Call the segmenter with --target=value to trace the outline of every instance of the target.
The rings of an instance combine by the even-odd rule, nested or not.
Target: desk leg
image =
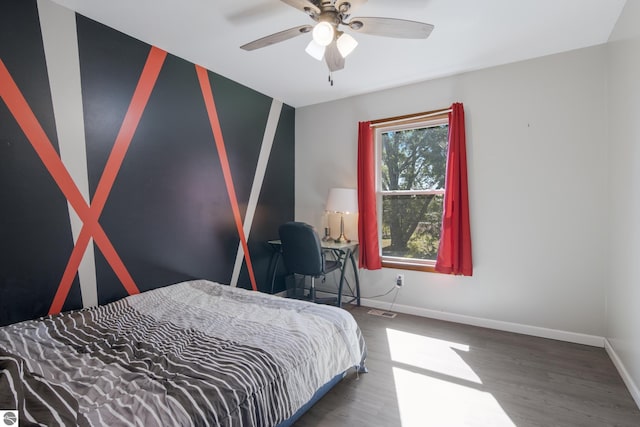
[[[341,269],[339,286],[337,298],[337,307],[341,307],[342,300],[342,296],[344,280],[346,268],[346,261],[347,259],[350,255],[350,249],[349,251],[348,249],[346,254],[344,254],[344,260],[343,258]],[[341,253],[337,256],[341,257]]]
[[[360,306],[361,304],[360,290],[359,273],[355,259],[354,255],[354,251],[350,251],[349,258],[350,258],[354,274],[356,283],[356,296],[357,306]]]

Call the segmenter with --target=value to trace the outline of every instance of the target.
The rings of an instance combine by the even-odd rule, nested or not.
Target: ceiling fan
[[[399,38],[416,39],[423,39],[428,37],[435,26],[426,23],[392,18],[370,17],[358,17],[350,18],[352,10],[363,4],[368,0],[281,0],[282,2],[303,12],[318,23],[314,25],[302,25],[266,36],[241,46],[243,50],[250,51],[262,48],[311,32],[312,38],[305,50],[310,55],[320,61],[324,58],[330,72],[338,71],[344,68],[346,56],[354,50],[358,43],[352,36],[341,30],[341,26],[359,33]]]

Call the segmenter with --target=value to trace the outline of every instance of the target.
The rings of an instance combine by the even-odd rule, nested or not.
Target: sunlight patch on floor
[[[480,384],[481,380],[456,352],[455,350],[469,352],[469,346],[462,344],[432,338],[387,328],[387,337],[392,361],[432,371]]]
[[[387,335],[392,362],[395,386],[402,427],[447,426],[471,426],[516,427],[496,399],[489,393],[482,390],[482,381],[473,370],[460,356],[458,352],[470,352],[468,345],[431,338],[387,328]]]
[[[425,375],[394,367],[393,371],[399,410],[402,423],[402,427],[413,427],[436,426],[440,427],[453,426],[457,427],[470,426],[515,427],[515,425],[505,413],[494,397],[489,393]]]

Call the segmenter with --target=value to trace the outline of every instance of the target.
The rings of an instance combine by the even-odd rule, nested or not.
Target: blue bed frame
[[[294,414],[289,418],[278,424],[276,427],[290,427],[306,412],[318,401],[347,375],[348,371],[347,370],[337,375],[317,390],[309,401],[304,405]],[[364,373],[369,373],[364,361],[360,365],[356,367],[357,374]]]
[[[309,401],[299,409],[296,413],[286,420],[277,425],[276,427],[290,427],[306,412],[318,401],[330,390],[346,376],[347,370],[342,373],[337,375],[317,390]]]

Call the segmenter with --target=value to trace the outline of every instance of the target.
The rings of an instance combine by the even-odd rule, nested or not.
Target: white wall
[[[612,212],[610,224],[607,231],[611,233],[610,268],[608,279],[606,331],[610,351],[636,401],[640,406],[640,393],[638,389],[640,382],[640,77],[640,28],[637,24],[640,20],[640,2],[628,1],[608,44],[609,56],[609,133],[608,138],[610,146],[610,201]]]
[[[405,271],[406,283],[397,297],[394,310],[431,314],[447,313],[475,318],[494,320],[494,325],[508,330],[513,323],[586,335],[585,342],[604,335],[607,241],[606,226],[608,222],[606,121],[606,47],[599,46],[346,99],[297,109],[296,114],[296,218],[322,227],[321,216],[328,189],[335,186],[356,187],[357,122],[447,107],[455,101],[465,104],[474,268],[474,277],[466,278],[410,271]],[[397,270],[385,269],[379,271],[361,271],[363,297],[381,294],[392,287]],[[389,308],[393,293],[368,302]],[[545,336],[547,329],[540,329],[531,333]]]

